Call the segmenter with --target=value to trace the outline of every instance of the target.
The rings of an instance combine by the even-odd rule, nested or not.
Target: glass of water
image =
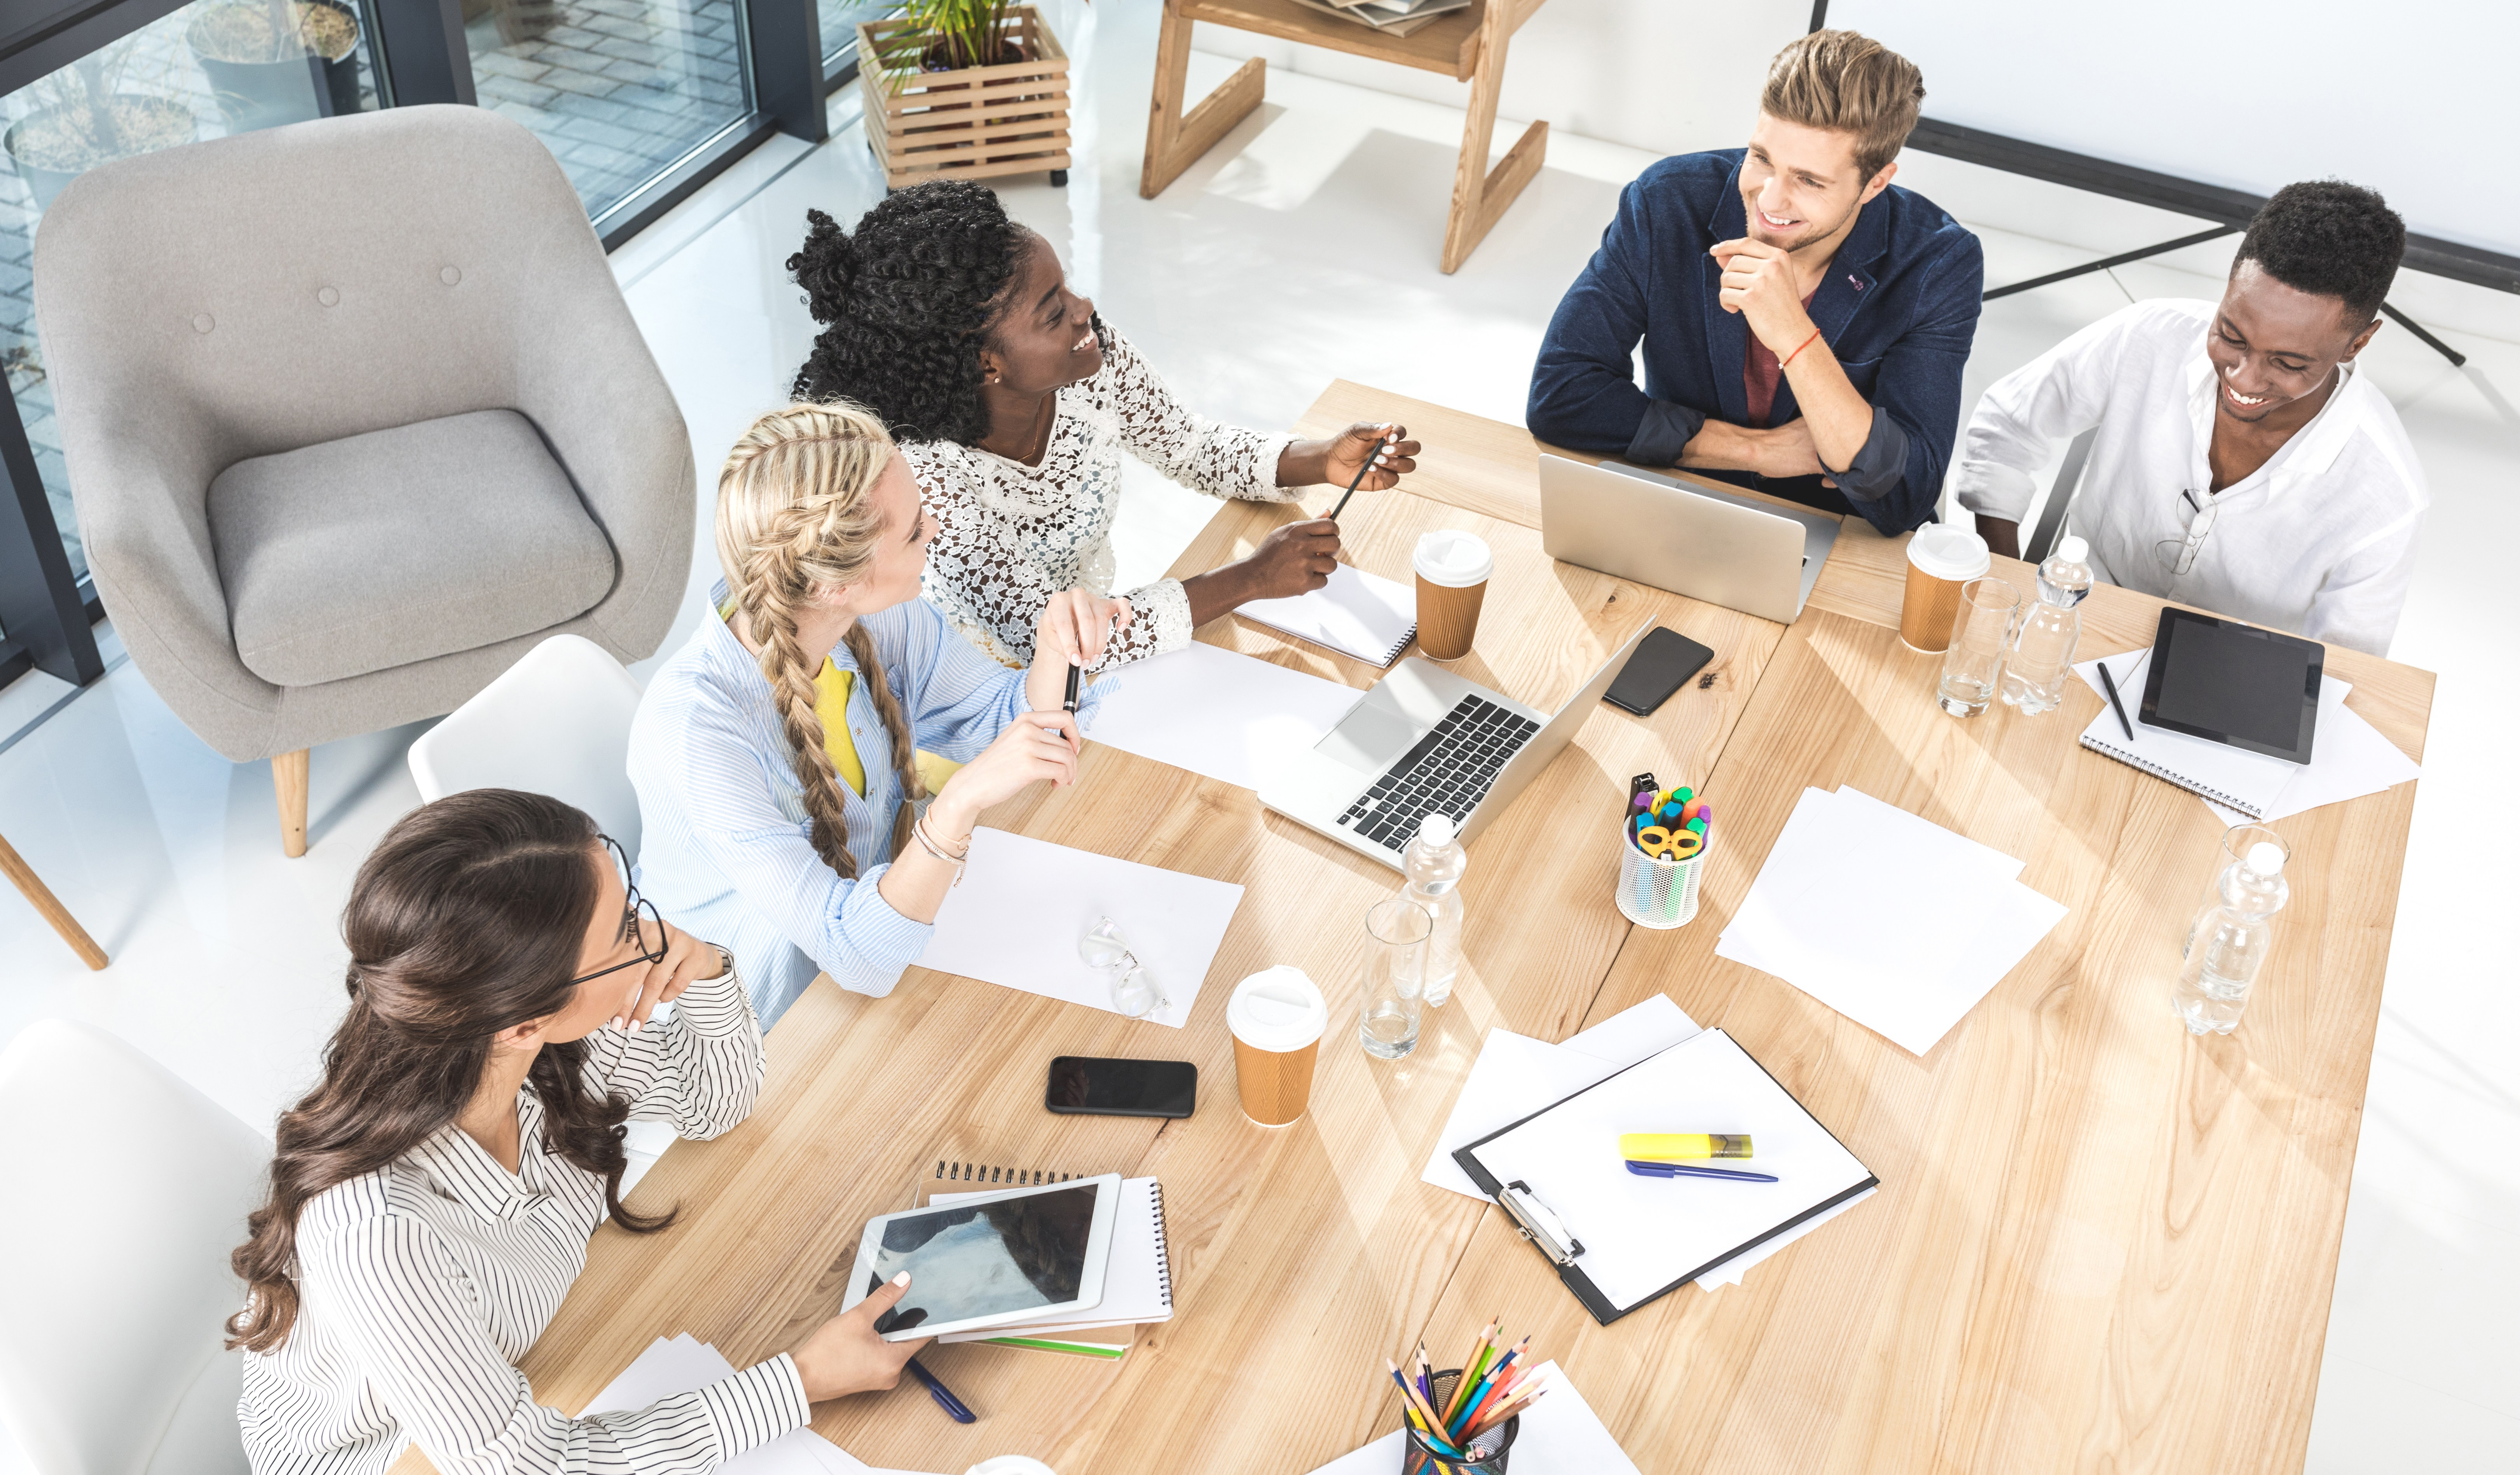
[[[1367,915],[1368,942],[1360,1011],[1359,1037],[1364,1050],[1379,1059],[1397,1059],[1410,1053],[1418,1043],[1421,1021],[1424,969],[1434,920],[1424,908],[1404,898],[1393,898],[1369,908]]]
[[[1938,701],[1942,711],[1957,717],[1974,717],[1985,711],[1997,692],[2004,658],[2022,606],[2019,591],[2003,579],[1989,576],[1969,580],[1961,586],[1958,611],[1938,685]]]
[[[1115,922],[1106,915],[1085,936],[1078,945],[1080,960],[1107,978],[1114,1010],[1129,1019],[1143,1019],[1168,1006],[1168,1000],[1138,959]]]

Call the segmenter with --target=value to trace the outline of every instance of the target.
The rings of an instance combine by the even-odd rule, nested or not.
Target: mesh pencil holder
[[[1705,851],[1684,860],[1657,859],[1642,853],[1631,839],[1621,835],[1621,864],[1615,899],[1620,912],[1637,925],[1657,929],[1677,928],[1692,920],[1698,907],[1699,873],[1705,859]]]
[[[1405,1446],[1402,1475],[1507,1475],[1508,1452],[1518,1432],[1520,1413],[1479,1436],[1462,1453],[1471,1456],[1464,1460],[1434,1452],[1423,1443],[1418,1429],[1404,1415]],[[1432,1406],[1439,1410],[1448,1403],[1461,1377],[1460,1368],[1435,1372],[1431,1378]]]

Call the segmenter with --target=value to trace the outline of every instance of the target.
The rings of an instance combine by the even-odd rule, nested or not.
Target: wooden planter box
[[[908,28],[899,19],[858,23],[860,81],[869,145],[890,190],[937,177],[980,178],[1045,170],[1055,171],[1053,183],[1062,184],[1071,161],[1068,112],[1068,58],[1033,6],[1011,9],[1003,33],[1022,47],[1026,61],[945,71],[922,71],[896,81],[876,63],[885,39]]]

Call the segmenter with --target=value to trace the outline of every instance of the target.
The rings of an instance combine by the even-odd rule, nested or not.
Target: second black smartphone
[[[1188,1062],[1139,1059],[1061,1056],[1051,1061],[1045,1106],[1056,1113],[1181,1118],[1193,1115],[1197,1075],[1195,1066]]]
[[[1713,658],[1711,649],[1659,625],[1646,634],[1601,699],[1639,716],[1650,714]]]

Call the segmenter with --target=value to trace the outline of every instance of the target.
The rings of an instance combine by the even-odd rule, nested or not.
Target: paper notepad
[[[940,1342],[992,1341],[1073,1332],[1102,1327],[1154,1323],[1172,1318],[1172,1270],[1166,1244],[1161,1189],[1157,1178],[1124,1178],[1102,1301],[1087,1314],[1065,1313],[1061,1319],[1018,1322],[942,1335]],[[932,1194],[927,1202],[940,1205],[956,1203],[992,1190]]]
[[[1517,1183],[1554,1214],[1584,1249],[1559,1277],[1602,1325],[1877,1185],[1878,1179],[1721,1029],[1710,1029],[1456,1154],[1462,1168],[1490,1195]],[[1778,1176],[1777,1184],[1644,1176],[1628,1173],[1617,1140],[1627,1132],[1685,1129],[1749,1133],[1757,1156],[1742,1167]]]
[[[1380,667],[1389,667],[1407,648],[1417,632],[1415,588],[1339,563],[1325,587],[1291,598],[1250,601],[1238,607],[1237,613],[1266,626]]]
[[[1095,741],[1244,788],[1261,789],[1280,764],[1315,746],[1364,694],[1355,688],[1215,646],[1194,642],[1179,650],[1123,667],[1095,683],[1101,696],[1086,732]]]
[[[1168,1001],[1147,1019],[1177,1028],[1185,1024],[1242,895],[1243,887],[1110,857],[982,826],[973,832],[968,863],[959,881],[948,891],[918,965],[1111,1012],[1110,979],[1081,961],[1077,944],[1106,916],[1116,923],[1137,958]]]

